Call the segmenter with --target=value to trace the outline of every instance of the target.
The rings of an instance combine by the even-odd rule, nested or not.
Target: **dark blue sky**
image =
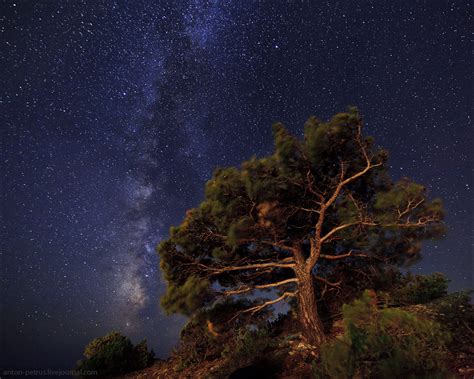
[[[116,328],[136,341],[145,337],[160,357],[165,357],[176,343],[184,318],[165,316],[159,308],[159,298],[165,289],[154,248],[172,225],[180,222],[185,210],[199,204],[204,184],[215,166],[235,165],[254,154],[261,156],[272,152],[271,123],[282,120],[293,133],[301,136],[303,123],[311,114],[326,118],[352,104],[362,110],[369,134],[390,151],[393,177],[408,176],[427,185],[430,195],[444,198],[449,232],[445,240],[424,244],[424,260],[411,269],[418,272],[444,271],[452,280],[452,291],[472,287],[472,224],[471,35],[472,16],[469,1],[382,1],[298,2],[176,1],[1,1],[2,64],[0,97],[1,117],[1,368],[71,368],[87,342]]]

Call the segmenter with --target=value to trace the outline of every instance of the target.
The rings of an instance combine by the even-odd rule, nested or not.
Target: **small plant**
[[[345,326],[345,334],[339,339],[326,343],[321,347],[320,361],[313,367],[317,378],[377,378],[422,377],[432,378],[441,377],[445,371],[444,362],[447,350],[445,345],[449,342],[450,336],[442,331],[438,323],[428,320],[423,320],[408,312],[398,309],[377,309],[377,300],[373,291],[365,291],[362,297],[351,304],[343,306],[343,318]]]
[[[85,359],[78,362],[76,369],[79,371],[95,371],[100,375],[117,375],[144,368],[152,364],[154,360],[154,351],[149,352],[145,339],[135,346],[133,346],[132,342],[126,337],[117,332],[113,332],[103,337],[96,338],[87,345],[84,352]]]

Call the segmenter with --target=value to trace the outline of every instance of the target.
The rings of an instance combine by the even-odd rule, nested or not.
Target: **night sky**
[[[271,124],[282,120],[294,134],[301,136],[304,122],[311,114],[325,118],[356,104],[365,118],[367,132],[390,151],[393,178],[407,176],[427,185],[430,195],[443,197],[447,213],[448,236],[443,240],[424,244],[424,260],[411,269],[417,273],[445,272],[452,280],[451,291],[472,287],[472,256],[473,236],[471,94],[471,12],[469,1],[175,1],[1,1],[1,124],[1,368],[71,369],[88,341],[116,329],[137,341],[145,337],[160,358],[166,357],[176,343],[185,318],[165,316],[158,306],[165,284],[159,272],[155,246],[184,215],[186,209],[199,205],[205,182],[215,166],[237,165],[254,154],[262,156],[272,152]]]

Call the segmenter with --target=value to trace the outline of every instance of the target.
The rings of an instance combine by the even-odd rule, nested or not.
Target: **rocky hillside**
[[[237,341],[219,345],[219,349],[207,357],[199,357],[194,361],[189,359],[190,352],[182,344],[167,361],[158,361],[149,368],[126,375],[124,378],[224,378],[304,378],[323,377],[316,368],[322,361],[318,350],[303,343],[300,335],[295,328],[296,322],[289,315],[281,319],[263,332],[258,331],[240,336]],[[474,316],[472,306],[466,298],[456,294],[447,296],[430,303],[399,307],[391,307],[388,313],[397,315],[400,310],[419,319],[437,323],[443,331],[449,331],[445,352],[440,356],[446,371],[439,377],[474,378]],[[332,321],[330,329],[330,340],[337,341],[347,337],[347,321],[340,317]],[[352,378],[367,377],[359,366]],[[433,346],[426,354],[436,357],[436,350],[440,346]],[[426,359],[420,356],[415,359]]]

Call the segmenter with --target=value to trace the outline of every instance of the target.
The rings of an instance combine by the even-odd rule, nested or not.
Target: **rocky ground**
[[[234,368],[229,370],[229,358],[223,353],[223,357],[217,354],[215,359],[204,360],[197,364],[187,366],[182,364],[179,353],[175,352],[169,360],[157,361],[149,368],[126,375],[122,378],[151,378],[174,379],[189,378],[204,379],[243,378],[247,379],[256,378],[263,379],[268,378],[291,379],[312,377],[312,365],[317,359],[317,349],[305,344],[297,330],[292,322],[287,322],[274,338],[275,343],[268,346],[250,361],[232,362]],[[433,319],[446,326],[453,336],[452,341],[449,345],[448,368],[453,378],[474,378],[474,340],[472,306],[460,306],[456,309],[456,313],[451,313],[441,298],[435,302],[424,305],[413,305],[402,308],[418,316]],[[336,338],[345,332],[341,320],[334,321],[330,333],[330,338]]]
[[[126,375],[122,378],[137,379],[153,378],[160,379],[177,379],[186,378],[207,379],[213,377],[213,373],[225,364],[225,359],[210,361],[200,364],[196,367],[191,367],[178,372],[176,369],[176,362],[171,359],[164,361],[158,361],[149,368]],[[254,365],[243,369],[236,370],[230,377],[234,379],[241,378],[249,379],[254,378],[262,379],[267,378],[289,379],[302,378],[311,378],[311,365],[300,358],[307,354],[298,350],[304,350],[304,346],[299,346],[289,353],[288,358],[285,363],[284,371],[279,373],[272,373],[264,372],[265,367],[260,368]],[[463,352],[453,353],[451,357],[451,371],[456,378],[470,379],[474,378],[474,348],[469,352]]]

